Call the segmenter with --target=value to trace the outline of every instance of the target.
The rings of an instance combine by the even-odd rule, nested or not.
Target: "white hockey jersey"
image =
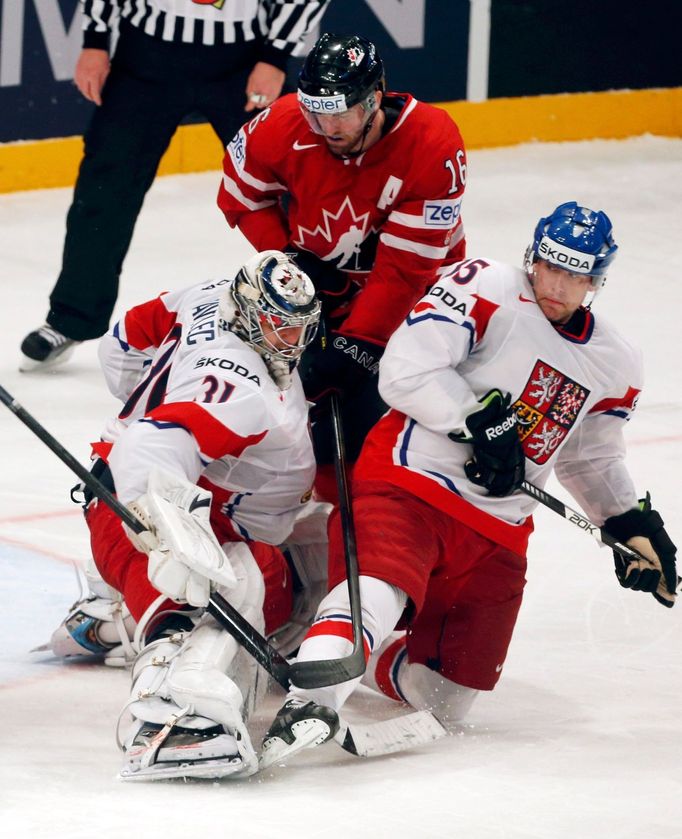
[[[277,544],[285,539],[302,504],[308,500],[316,468],[308,426],[307,406],[298,374],[293,374],[291,388],[281,392],[271,378],[260,354],[227,328],[219,306],[220,295],[231,281],[224,280],[165,294],[130,310],[100,342],[100,360],[110,391],[125,403],[118,419],[113,447],[95,446],[96,451],[108,458],[119,499],[125,504],[145,493],[150,468],[157,464],[213,491],[213,515],[227,519],[226,528],[245,538]]]
[[[466,479],[463,465],[472,455],[471,445],[454,442],[446,434],[465,429],[466,416],[481,408],[479,400],[494,387],[512,395],[526,458],[526,480],[543,487],[553,467],[562,483],[597,523],[637,505],[637,495],[623,461],[625,452],[622,429],[634,409],[642,384],[641,355],[601,317],[583,309],[579,335],[553,326],[539,309],[525,271],[492,260],[469,259],[449,269],[416,306],[391,338],[380,365],[379,390],[391,409],[370,434],[355,471],[356,478],[378,478],[402,486],[497,542],[519,552],[525,551],[536,501],[520,492],[498,499]]]

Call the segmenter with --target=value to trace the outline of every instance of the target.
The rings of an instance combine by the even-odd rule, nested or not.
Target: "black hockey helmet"
[[[299,100],[307,108],[306,97],[311,97],[314,103],[319,97],[343,97],[344,111],[359,103],[364,103],[375,90],[385,90],[384,69],[383,62],[377,53],[375,45],[361,35],[338,35],[330,33],[324,33],[315,44],[305,60],[298,80]]]

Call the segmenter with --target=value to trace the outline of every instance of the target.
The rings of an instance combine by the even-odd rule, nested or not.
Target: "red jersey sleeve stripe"
[[[609,398],[599,401],[589,410],[589,414],[602,412],[613,411],[619,409],[630,411],[634,408],[634,402],[641,391],[630,386],[623,397],[615,398]]]
[[[477,295],[472,295],[477,299],[471,311],[471,317],[475,323],[477,342],[481,341],[485,334],[492,316],[499,307],[498,305],[484,298]]]
[[[177,313],[168,310],[163,301],[162,296],[130,309],[125,316],[125,327],[127,343],[135,349],[142,350],[152,347],[159,347],[175,324]]]
[[[184,428],[194,436],[197,441],[201,453],[212,459],[216,459],[228,455],[239,457],[247,447],[258,444],[266,435],[268,430],[256,434],[244,436],[238,434],[224,425],[199,404],[194,402],[179,402],[158,406],[147,415],[147,419],[173,423]]]

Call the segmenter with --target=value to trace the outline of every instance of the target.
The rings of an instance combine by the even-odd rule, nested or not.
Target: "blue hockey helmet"
[[[539,258],[574,273],[589,275],[593,278],[593,284],[596,289],[604,283],[607,270],[616,255],[617,247],[613,239],[611,221],[603,210],[595,211],[579,205],[574,201],[561,204],[548,216],[540,219],[535,229],[533,242],[526,251],[526,265],[528,269]]]

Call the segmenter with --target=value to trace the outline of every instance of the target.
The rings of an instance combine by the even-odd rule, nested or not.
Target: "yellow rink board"
[[[448,112],[458,124],[467,147],[471,149],[511,145],[534,141],[545,142],[596,139],[617,139],[644,134],[677,137],[682,136],[682,87],[674,88],[492,99],[481,103],[458,101],[437,104]],[[74,183],[82,153],[82,137],[75,137],[0,144],[0,192],[70,186]],[[221,168],[222,148],[208,124],[180,126],[160,165],[159,174],[189,173]]]

